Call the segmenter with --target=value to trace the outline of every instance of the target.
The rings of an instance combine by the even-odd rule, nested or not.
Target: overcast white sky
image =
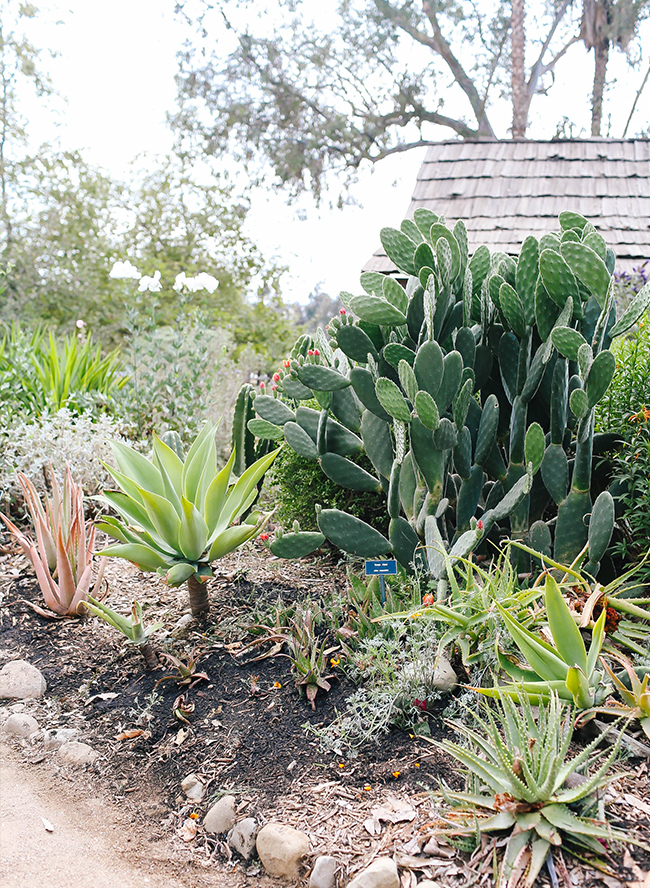
[[[45,0],[39,5],[50,10],[39,29],[30,28],[35,44],[57,50],[61,55],[50,63],[54,86],[68,100],[58,113],[28,110],[34,136],[42,140],[57,136],[63,148],[80,148],[88,160],[120,176],[134,157],[143,152],[166,153],[173,143],[165,122],[165,113],[175,107],[177,56],[184,34],[173,13],[174,0]],[[267,256],[276,258],[291,269],[282,282],[286,298],[304,301],[319,281],[330,294],[357,288],[359,269],[379,244],[379,231],[385,224],[397,227],[407,208],[423,153],[417,150],[382,161],[373,172],[367,172],[353,194],[363,206],[319,212],[307,200],[289,208],[282,197],[259,191],[253,192],[248,232]],[[552,100],[538,100],[531,135],[548,137],[562,115],[588,128],[588,110],[585,102],[593,69],[593,57],[576,51],[572,63],[560,67]],[[648,63],[646,59],[637,71],[627,74],[618,52],[613,54],[614,71],[619,77],[615,98],[606,109],[613,115],[612,136],[620,136],[634,96]],[[650,84],[640,104],[630,134],[647,125],[650,118]],[[51,25],[58,17],[62,24]]]

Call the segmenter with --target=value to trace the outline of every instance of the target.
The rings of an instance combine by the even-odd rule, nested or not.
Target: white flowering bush
[[[113,457],[108,441],[123,439],[119,422],[107,416],[101,416],[93,421],[90,415],[77,415],[64,408],[53,414],[45,414],[38,420],[23,420],[2,431],[0,441],[0,502],[3,508],[11,510],[12,505],[23,497],[16,477],[16,471],[23,472],[41,494],[46,490],[46,467],[51,464],[57,478],[62,484],[67,463],[76,482],[81,484],[86,495],[96,494],[111,479],[102,465],[102,461],[113,464]]]

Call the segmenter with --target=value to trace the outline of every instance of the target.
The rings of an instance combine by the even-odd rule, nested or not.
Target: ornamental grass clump
[[[253,512],[240,524],[234,523],[247,514],[258,494],[258,485],[277,454],[276,450],[257,460],[237,480],[232,477],[234,451],[224,468],[217,472],[216,426],[207,422],[184,458],[155,435],[151,460],[124,444],[111,442],[118,470],[106,467],[122,491],[105,491],[100,500],[117,512],[120,517],[104,516],[97,526],[118,541],[104,549],[101,554],[125,558],[144,571],[155,571],[162,575],[168,585],[175,587],[187,582],[192,614],[197,619],[210,611],[206,583],[213,574],[211,564],[261,533],[271,516]]]
[[[520,708],[507,696],[502,696],[494,709],[485,703],[479,712],[470,712],[479,727],[476,731],[462,723],[448,722],[449,727],[467,742],[467,747],[446,739],[436,744],[468,769],[467,792],[453,792],[445,788],[440,795],[453,806],[445,815],[447,825],[439,831],[450,837],[470,838],[485,833],[496,835],[487,851],[495,861],[497,888],[531,888],[554,848],[562,848],[582,858],[586,852],[600,859],[612,841],[633,841],[628,835],[606,823],[602,790],[622,774],[608,772],[620,748],[618,741],[593,774],[581,773],[597,757],[596,748],[603,738],[598,737],[573,757],[567,758],[573,735],[573,710],[564,706],[555,691],[534,710],[523,693]],[[498,847],[505,847],[501,863],[496,867],[496,855]]]
[[[33,566],[46,605],[45,609],[31,602],[26,603],[38,613],[48,618],[82,615],[85,611],[85,603],[92,584],[92,569],[95,538],[95,527],[87,525],[85,519],[82,486],[75,484],[69,467],[67,467],[62,490],[59,486],[54,473],[50,468],[51,497],[45,496],[43,505],[32,482],[21,471],[17,475],[36,535],[36,541],[22,531],[4,515],[0,517]],[[106,560],[102,557],[91,593],[96,596],[101,588]]]

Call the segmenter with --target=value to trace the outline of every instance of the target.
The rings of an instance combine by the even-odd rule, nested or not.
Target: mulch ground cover
[[[42,670],[49,688],[37,716],[43,728],[77,727],[81,738],[101,754],[94,768],[103,791],[118,799],[126,798],[167,828],[173,841],[184,841],[204,861],[239,866],[225,842],[203,834],[199,817],[220,794],[235,794],[240,815],[285,822],[308,832],[314,853],[334,853],[345,863],[342,883],[379,854],[391,853],[399,864],[404,888],[413,888],[424,875],[444,885],[490,884],[488,853],[473,860],[442,844],[436,857],[420,854],[431,835],[437,812],[430,793],[442,779],[455,789],[462,785],[458,767],[429,741],[395,729],[350,758],[322,752],[314,731],[331,723],[356,687],[337,669],[330,692],[318,694],[315,711],[297,690],[289,659],[261,632],[254,636],[243,630],[262,612],[344,589],[345,573],[331,558],[280,562],[258,544],[219,563],[220,572],[210,583],[211,614],[205,623],[188,622],[187,591],[167,588],[160,580],[114,558],[108,561],[106,602],[125,614],[134,600],[142,602],[147,620],[163,622],[158,648],[198,659],[196,670],[208,676],[183,687],[172,678],[176,671],[167,661],[154,671],[145,670],[141,655],[110,627],[94,617],[48,621],[28,605],[42,601],[34,575],[22,556],[11,551],[0,558],[0,664],[20,656]],[[627,763],[633,776],[616,784],[612,814],[615,825],[650,839],[650,786],[646,761],[634,760]],[[634,847],[623,856],[612,857],[609,875],[566,861],[568,869],[558,876],[572,884],[597,885],[645,884],[650,858]],[[193,806],[184,797],[179,783],[192,772],[207,786],[203,802]],[[431,736],[442,737],[445,730],[441,711],[429,715]],[[30,753],[34,761],[47,755],[36,744]],[[247,870],[253,881],[258,871],[254,863]]]

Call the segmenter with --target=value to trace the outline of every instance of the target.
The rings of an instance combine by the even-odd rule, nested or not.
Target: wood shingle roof
[[[417,207],[425,207],[446,218],[448,224],[462,218],[467,228],[471,253],[482,244],[514,254],[518,253],[525,238],[531,234],[538,237],[557,228],[557,217],[561,211],[570,210],[580,213],[591,221],[616,253],[619,268],[629,269],[650,257],[650,140],[589,139],[585,140],[443,142],[429,148],[418,175],[407,217],[411,219]],[[395,268],[380,249],[365,266],[365,270],[389,272]]]

